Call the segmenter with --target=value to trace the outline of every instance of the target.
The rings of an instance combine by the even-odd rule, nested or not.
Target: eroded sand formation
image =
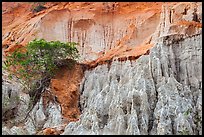
[[[31,40],[38,38],[43,38],[47,40],[59,40],[64,42],[73,41],[79,43],[78,49],[81,56],[79,62],[72,71],[63,67],[51,81],[49,92],[45,92],[33,109],[28,120],[24,123],[17,123],[27,114],[23,111],[28,107],[29,95],[20,91],[22,90],[18,83],[10,82],[7,79],[6,72],[3,73],[3,101],[8,100],[8,106],[2,106],[4,115],[14,113],[17,115],[3,123],[3,134],[202,134],[202,58],[202,37],[202,4],[198,2],[174,2],[170,3],[162,2],[67,2],[45,3],[46,9],[36,13],[31,12],[32,4],[19,2],[2,2],[2,47],[3,59],[6,54],[26,45]],[[8,99],[8,91],[12,91],[11,97]],[[18,95],[23,102],[15,99]]]

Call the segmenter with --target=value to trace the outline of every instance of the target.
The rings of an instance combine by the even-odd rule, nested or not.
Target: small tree
[[[77,43],[73,42],[63,43],[59,41],[54,41],[48,42],[43,39],[37,40],[36,39],[28,43],[28,45],[23,48],[17,49],[13,52],[6,56],[6,61],[4,62],[5,66],[5,68],[9,73],[9,77],[11,78],[16,77],[20,82],[29,92],[31,99],[37,101],[36,99],[39,98],[40,93],[41,93],[46,86],[49,86],[50,79],[54,76],[55,71],[61,66],[65,65],[71,68],[78,58],[79,56],[78,51],[76,47]]]

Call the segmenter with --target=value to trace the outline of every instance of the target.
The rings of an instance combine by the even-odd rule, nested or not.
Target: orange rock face
[[[43,135],[59,135],[63,132],[56,129],[52,128],[51,128],[47,128],[43,130]]]
[[[74,41],[79,43],[79,50],[83,60],[87,60],[88,61],[96,59],[102,51],[106,52],[113,48],[117,47],[119,43],[123,45],[131,46],[132,45],[136,46],[140,44],[149,36],[154,32],[159,21],[162,3],[151,3],[147,2],[133,3],[126,2],[122,3],[114,2],[71,2],[45,3],[46,9],[37,13],[32,13],[32,3],[8,3],[4,2],[3,5],[3,36],[3,45],[13,45],[17,42],[24,45],[35,38],[43,38],[47,40],[58,40],[66,42],[69,41]],[[100,47],[100,43],[104,45],[104,47]],[[15,8],[11,8],[13,4]]]
[[[88,62],[96,60],[111,50],[123,46],[130,48],[142,45],[156,31],[159,24],[162,20],[161,14],[163,5],[169,7],[169,15],[165,14],[166,21],[170,21],[171,25],[169,32],[175,33],[179,33],[183,27],[182,33],[193,34],[188,31],[197,31],[191,27],[202,27],[201,23],[192,21],[191,17],[194,13],[192,10],[194,7],[200,5],[195,3],[175,2],[168,3],[164,2],[55,2],[57,3],[48,2],[44,5],[47,9],[41,11],[36,13],[32,13],[33,3],[19,2],[10,3],[4,2],[2,4],[3,11],[2,16],[2,37],[3,41],[2,42],[3,46],[7,45],[8,46],[14,45],[18,42],[20,44],[25,45],[30,41],[36,38],[43,38],[49,41],[52,40],[59,40],[64,42],[73,41],[79,43],[78,49],[81,56],[81,61],[85,61]],[[196,16],[197,20],[199,20],[200,16]],[[190,29],[185,30],[186,25]],[[196,11],[198,14],[202,11]],[[170,27],[166,26],[167,30]]]
[[[73,69],[71,70],[70,70],[66,67],[62,67],[56,75],[51,81],[51,86],[53,94],[57,99],[58,102],[60,103],[62,111],[62,115],[63,115],[65,119],[68,119],[68,121],[77,121],[79,117],[80,113],[79,106],[78,108],[79,92],[79,85],[83,76],[83,71],[80,65],[75,65]]]

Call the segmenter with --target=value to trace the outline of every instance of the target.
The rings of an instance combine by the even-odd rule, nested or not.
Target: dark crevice
[[[108,60],[106,60],[105,63],[107,63],[108,71],[109,71],[112,63],[112,59]]]
[[[12,90],[10,88],[8,91],[8,97],[11,98],[11,94]]]
[[[202,81],[199,81],[199,88],[201,91],[202,87]]]
[[[104,128],[105,125],[107,125],[109,116],[108,114],[101,116],[101,121],[99,121],[99,126],[100,128]]]
[[[186,70],[186,77],[187,75],[186,81],[187,81],[186,85],[190,85],[189,76],[187,67],[187,63],[185,66]]]
[[[124,115],[125,114],[127,114],[127,112],[126,108],[123,108]]]
[[[40,4],[38,5],[35,7],[34,6],[33,13],[41,12],[40,11],[47,9],[46,7]]]
[[[189,9],[185,8],[183,13],[180,14],[187,15],[187,12],[188,10]]]
[[[196,135],[199,135],[199,131],[198,128],[199,124],[198,126],[200,119],[198,115],[198,111],[195,111],[194,118],[193,120],[196,126],[194,130],[194,131]]]
[[[116,78],[119,83],[120,81],[120,76],[118,75],[116,75]]]
[[[164,75],[164,69],[162,63],[161,65],[161,73],[163,77]]]
[[[142,117],[140,107],[141,109],[141,98],[138,96],[133,96],[133,100],[134,106],[133,104],[134,108],[132,109],[136,109],[136,111],[138,119],[138,127],[141,131],[141,121]]]
[[[181,80],[179,75],[180,73],[180,59],[179,58],[175,58],[175,64],[177,76],[176,74],[176,80],[180,83]]]
[[[67,28],[68,26],[67,30],[68,28],[68,37],[67,35],[68,41],[71,41],[72,35],[71,36],[72,28],[73,21],[71,16],[67,23]]]
[[[193,97],[193,104],[195,107],[197,102],[198,96],[197,90],[199,90],[195,87],[190,86],[190,89],[192,93]]]
[[[84,89],[86,80],[86,78],[82,84],[81,92],[80,93],[79,97],[78,101],[79,99],[78,103],[78,107],[80,111],[81,114],[83,110],[85,106],[84,107],[85,102],[83,102],[85,101],[81,102],[80,98],[84,91]]]
[[[170,15],[169,13],[170,18],[169,16],[169,22],[172,23],[171,19],[172,21],[172,11],[170,9]]]
[[[198,22],[200,22],[198,16],[197,12],[196,14],[197,10],[195,7],[193,14],[193,21]]]
[[[127,115],[124,116],[124,120],[125,124],[124,122],[125,127],[123,128],[127,129],[128,127],[128,120]]]
[[[172,134],[175,135],[176,133],[174,127],[174,122],[175,124],[173,117],[174,116],[170,116],[172,129]]]
[[[156,106],[156,105],[158,101],[158,92],[156,86],[156,81],[153,75],[152,64],[151,59],[150,62],[150,74],[152,78],[154,86],[155,92],[155,98],[152,110],[152,113],[151,111],[149,118],[150,116],[148,123],[148,131],[147,129],[148,133],[149,135],[153,127],[153,125],[155,118],[154,113]]]
[[[123,113],[126,115],[131,112],[131,108],[132,102],[126,102],[122,107]]]
[[[9,45],[5,45],[4,48],[5,49],[9,48]]]
[[[7,121],[15,118],[18,110],[15,106],[15,108],[10,109],[6,111],[3,113],[2,114],[2,122],[6,122]]]

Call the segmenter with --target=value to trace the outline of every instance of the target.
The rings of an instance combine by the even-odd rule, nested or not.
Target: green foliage
[[[2,107],[8,107],[10,101],[9,97],[4,98],[4,101],[2,101]]]
[[[46,9],[46,7],[41,5],[37,5],[39,6],[34,7],[33,12],[39,12],[45,9]]]
[[[185,129],[181,131],[179,131],[177,132],[181,135],[190,135],[190,132],[186,129]]]
[[[31,9],[33,13],[34,12],[39,12],[47,8],[43,5],[47,2],[30,2],[33,4]]]
[[[192,111],[192,109],[190,107],[188,110],[184,112],[184,116],[189,116],[189,115]]]
[[[63,62],[63,65],[67,65],[68,66],[72,65],[73,61],[74,63],[76,62],[71,60],[77,60],[79,56],[78,51],[76,47],[77,43],[73,42],[63,43],[59,41],[54,41],[48,42],[43,39],[37,40],[36,39],[32,41],[26,46],[26,51],[21,48],[16,50],[11,54],[6,57],[6,61],[4,63],[4,68],[8,71],[10,75],[9,76],[12,80],[13,76],[15,76],[19,79],[22,84],[29,90],[30,90],[36,85],[36,81],[42,80],[45,77],[52,77],[57,69],[61,66],[60,62]]]
[[[49,86],[50,80],[54,75],[57,70],[62,66],[67,66],[68,68],[72,68],[72,67],[76,62],[76,61],[79,57],[78,51],[76,47],[77,43],[73,42],[63,43],[59,41],[54,41],[48,42],[43,39],[38,40],[36,39],[30,42],[29,42],[27,46],[23,48],[20,48],[16,50],[7,56],[6,55],[6,60],[3,64],[3,68],[7,70],[9,74],[9,76],[8,74],[9,79],[17,78],[19,81],[24,87],[27,90],[30,97],[29,105],[27,114],[24,120],[23,121],[27,118],[32,109],[39,99],[41,95],[45,88]]]

